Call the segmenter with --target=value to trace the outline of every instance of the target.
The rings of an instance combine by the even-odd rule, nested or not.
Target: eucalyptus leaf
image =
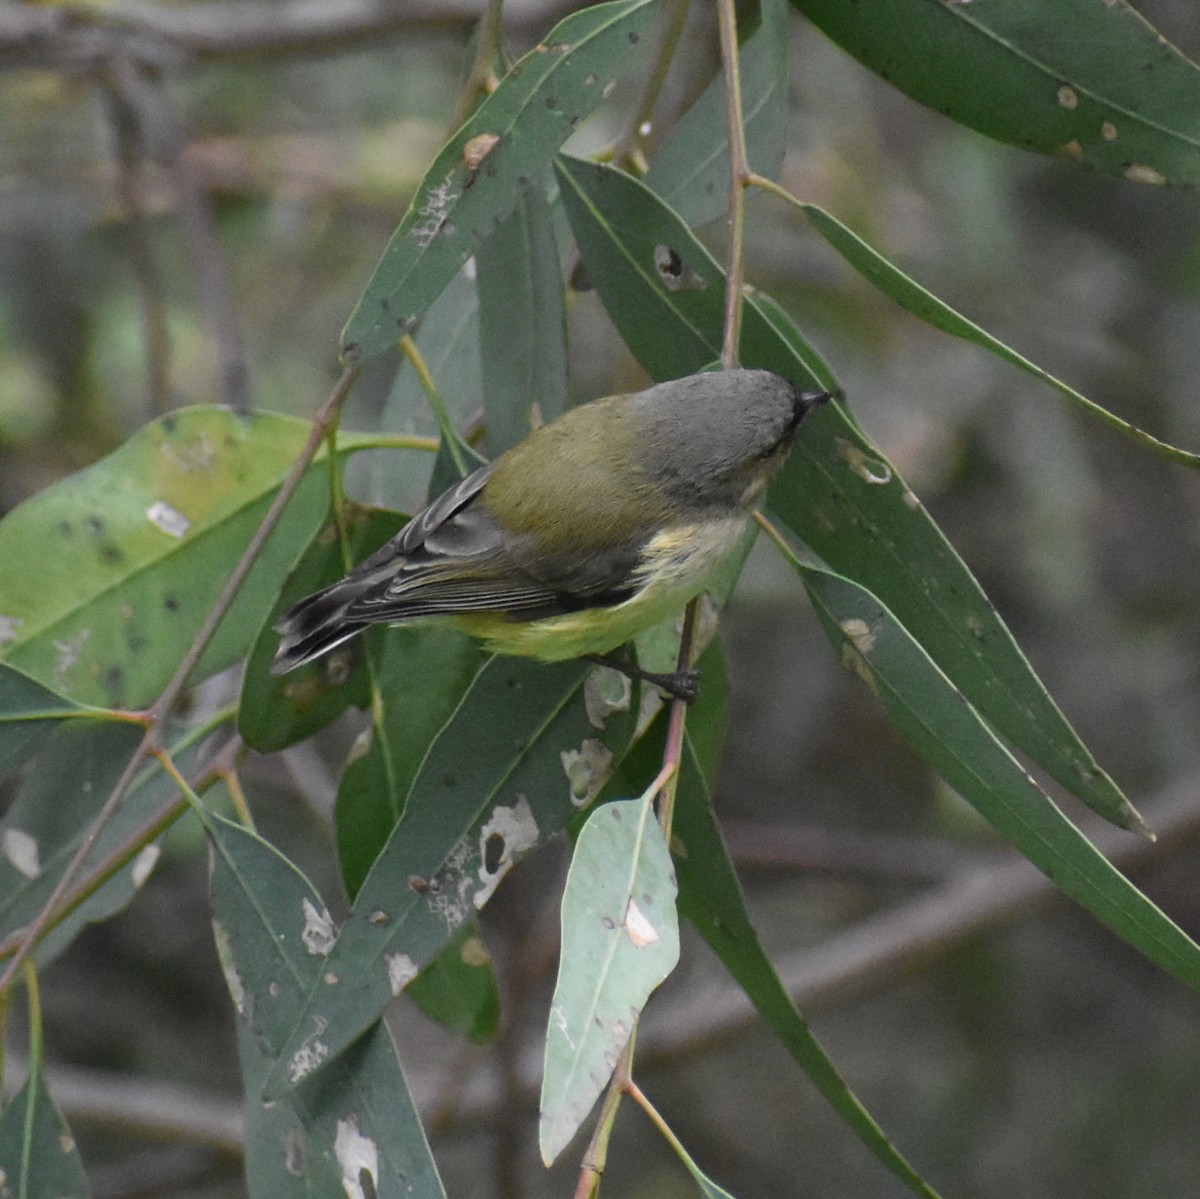
[[[10,666],[0,664],[0,778],[17,766],[35,751],[42,738],[64,719],[80,712],[80,706],[57,694]]]
[[[108,707],[143,707],[154,700],[172,676],[310,434],[307,421],[269,413],[239,414],[220,407],[196,407],[174,412],[142,428],[113,454],[27,500],[0,520],[0,607],[8,634],[0,658],[77,702]],[[280,580],[324,515],[328,500],[328,466],[319,462],[310,469],[194,673],[195,682],[243,658],[277,596]]]
[[[1079,161],[1099,171],[1143,183],[1200,183],[1200,70],[1124,0],[1054,0],[992,0],[986,3],[930,3],[926,0],[892,0],[887,4],[853,4],[840,0],[793,0],[793,4],[845,50],[914,99],[997,140]]]
[[[90,1192],[74,1136],[46,1087],[40,1072],[25,1083],[9,1100],[0,1113],[0,1169],[4,1194],[25,1199],[86,1199]]]
[[[58,726],[41,745],[39,755],[26,767],[21,784],[0,825],[0,943],[16,936],[35,919],[56,887],[63,871],[81,845],[91,824],[141,741],[144,730],[133,724],[97,719],[76,719]],[[66,898],[71,910],[47,933],[34,952],[42,968],[73,940],[87,923],[104,920],[128,904],[149,876],[160,854],[155,837],[184,810],[177,788],[153,760],[135,778],[123,803],[94,839]],[[171,749],[178,766],[186,772],[195,761],[195,750],[184,745]]]
[[[476,257],[480,315],[480,354],[487,367],[482,377],[485,406],[486,448],[494,458],[526,437],[534,427],[554,420],[568,408],[565,296],[550,207],[540,186],[528,187],[513,210],[480,247]]]
[[[882,292],[931,326],[979,346],[1046,383],[1090,415],[1097,417],[1122,434],[1169,460],[1194,469],[1200,467],[1200,456],[1163,442],[1112,413],[1047,372],[955,310],[908,276],[836,218],[816,205],[799,203],[816,230],[852,267]]]
[[[894,725],[966,800],[1066,893],[1165,970],[1194,988],[1200,988],[1200,947],[1103,857],[1002,745],[972,707],[882,602],[865,588],[822,567],[796,560],[796,566],[826,631],[848,669],[859,676],[880,699]]]

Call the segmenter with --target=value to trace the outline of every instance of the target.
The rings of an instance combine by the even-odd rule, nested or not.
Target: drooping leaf
[[[219,816],[206,821],[213,848],[212,890],[214,935],[237,1015],[238,1040],[246,1097],[246,1175],[249,1193],[280,1199],[343,1199],[444,1199],[444,1191],[388,1033],[381,1023],[370,1029],[340,1060],[302,1089],[269,1106],[257,1098],[273,1060],[270,1051],[303,1006],[304,997],[324,968],[326,952],[334,937],[333,922],[322,899],[298,870],[267,842]]]
[[[829,404],[804,422],[788,465],[771,487],[770,506],[829,563],[880,596],[932,657],[989,720],[1051,775],[1100,813],[1126,827],[1140,828],[1140,817],[1086,749],[1049,696],[972,575],[895,470],[857,428],[841,404]],[[639,182],[611,168],[560,157],[558,165],[565,204],[591,276],[609,312],[629,346],[656,379],[692,373],[719,354],[723,317],[723,272],[690,231]],[[770,368],[806,386],[828,385],[829,374],[797,332],[788,334],[779,309],[764,310],[752,296],[747,301],[741,350],[743,365]],[[672,288],[657,265],[668,246],[696,284],[686,289]]]
[[[144,427],[113,454],[22,503],[0,522],[0,608],[9,635],[0,652],[5,661],[76,701],[110,707],[138,707],[151,703],[170,678],[256,529],[309,433],[308,422],[270,413],[238,414],[219,407],[181,409]],[[280,580],[323,515],[329,488],[319,462],[308,474],[192,677],[202,679],[242,657],[274,601]]]
[[[882,292],[931,326],[979,346],[1046,383],[1081,408],[1131,439],[1167,459],[1194,469],[1200,467],[1200,456],[1163,442],[1105,409],[1033,363],[939,299],[900,270],[833,216],[814,204],[802,203],[801,207],[815,228],[846,261]]]
[[[1200,989],[1200,947],[1102,856],[1001,744],[972,707],[886,607],[865,588],[826,569],[798,561],[796,565],[828,636],[839,650],[844,664],[866,682],[882,701],[894,725],[977,810],[1065,892],[1166,971],[1192,986]]]
[[[871,69],[920,102],[995,139],[1083,162],[1101,172],[1144,183],[1200,183],[1200,70],[1123,0],[1058,0],[1051,6],[1036,0],[998,0],[968,4],[899,0],[883,5],[848,4],[841,0],[792,0],[824,33]]]
[[[320,1062],[336,1058],[437,953],[466,918],[485,903],[514,862],[565,826],[573,814],[593,798],[632,737],[637,708],[623,677],[615,697],[606,687],[612,671],[587,670],[576,663],[550,664],[496,656],[487,661],[455,713],[429,749],[409,793],[403,815],[360,888],[351,914],[266,1087],[266,1097],[282,1094],[319,1064],[312,1055],[318,1045]]]
[[[485,407],[486,449],[493,459],[525,437],[540,423],[550,423],[568,407],[565,300],[561,268],[550,209],[540,184],[527,188],[511,213],[481,245],[476,255],[480,316],[480,350],[486,366],[482,379]]]
[[[680,951],[675,906],[676,884],[670,856],[650,798],[609,802],[593,810],[577,841],[562,901],[562,932],[559,971],[549,1018],[540,1108],[539,1141],[543,1162],[550,1165],[574,1135],[606,1085],[649,996],[675,966]]]
[[[497,88],[457,131],[429,169],[342,335],[342,358],[348,362],[365,360],[390,346],[411,327],[447,283],[538,178],[571,132],[611,90],[617,77],[636,67],[650,50],[658,0],[625,0],[592,6],[565,18],[508,72]]]
[[[644,181],[689,227],[704,224],[719,218],[728,209],[730,173],[724,75],[718,74],[671,132],[665,143],[655,154]],[[761,20],[757,29],[747,38],[739,51],[744,131],[749,164],[755,173],[771,178],[777,177],[783,161],[788,113],[788,8],[786,0],[767,0],[761,6]]]

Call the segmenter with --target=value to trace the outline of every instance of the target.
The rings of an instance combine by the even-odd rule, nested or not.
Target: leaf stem
[[[411,335],[406,334],[400,338],[399,345],[402,352],[411,364],[426,395],[439,427],[443,443],[447,446],[459,475],[464,478],[473,468],[468,464],[467,453],[473,453],[458,432],[424,358]]]

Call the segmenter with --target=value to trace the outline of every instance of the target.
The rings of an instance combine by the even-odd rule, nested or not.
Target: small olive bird
[[[450,488],[414,517],[397,536],[336,583],[296,603],[275,625],[282,639],[271,670],[279,675],[313,660],[371,625],[440,617],[482,640],[489,651],[553,661],[587,656],[651,681],[687,699],[695,692],[695,677],[690,671],[656,676],[604,657],[640,632],[673,614],[702,591],[720,563],[738,544],[754,506],[785,458],[800,423],[830,393],[801,391],[774,372],[742,369],[691,375],[634,393],[610,396],[575,407]]]

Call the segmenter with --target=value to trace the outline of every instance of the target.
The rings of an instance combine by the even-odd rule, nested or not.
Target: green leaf
[[[771,507],[832,566],[875,592],[982,713],[1051,775],[1097,811],[1125,827],[1141,828],[1140,817],[1088,752],[1048,695],[972,575],[894,468],[859,431],[842,405],[831,403],[805,421],[790,460],[770,490]],[[692,233],[640,183],[613,169],[564,158],[558,164],[565,203],[585,261],[607,309],[630,348],[657,380],[692,373],[719,354],[723,320],[723,273]],[[746,365],[772,369],[801,383],[828,386],[829,374],[778,308],[751,297],[745,311],[741,358]],[[655,267],[656,246],[668,245],[704,287],[671,291]]]
[[[84,1199],[90,1192],[74,1136],[38,1073],[22,1086],[0,1113],[0,1181],[4,1195],[20,1199]]]
[[[19,765],[35,752],[43,737],[63,719],[80,712],[79,706],[50,690],[11,667],[0,664],[0,778]]]
[[[883,604],[865,588],[830,571],[797,561],[796,565],[828,636],[840,650],[842,661],[877,693],[894,725],[977,810],[1065,892],[1170,974],[1200,989],[1200,947],[1125,878],[1086,839],[995,737],[946,676]]]
[[[885,5],[849,4],[842,0],[792,0],[824,33],[871,69],[920,102],[997,140],[1081,161],[1104,173],[1146,183],[1200,183],[1200,70],[1122,0],[1055,0],[997,0],[972,4],[930,3],[926,0],[895,0]]]
[[[480,353],[486,367],[483,376],[487,452],[494,458],[527,436],[536,423],[549,423],[568,408],[565,296],[550,209],[541,186],[537,184],[525,190],[517,205],[476,253],[480,319]]]
[[[359,890],[353,910],[267,1085],[266,1097],[283,1094],[314,1067],[314,1044],[322,1061],[333,1059],[381,1014],[387,1004],[449,940],[464,920],[485,903],[515,861],[564,827],[571,817],[592,799],[632,738],[637,708],[633,691],[625,686],[621,700],[602,703],[600,680],[613,676],[611,670],[587,670],[577,663],[547,664],[516,658],[488,658],[460,706],[430,747],[410,791],[402,817]]]
[[[66,866],[142,739],[142,727],[113,721],[76,719],[59,726],[43,743],[38,757],[26,769],[19,789],[0,826],[0,944],[28,926],[48,900]],[[101,921],[125,906],[135,895],[156,863],[159,851],[153,840],[184,808],[177,789],[156,764],[150,762],[136,778],[126,798],[92,844],[67,899],[78,903],[36,948],[36,959],[43,968],[90,922]],[[176,763],[186,772],[196,757],[194,751],[175,746]]]
[[[75,700],[107,707],[140,707],[158,696],[186,651],[309,434],[308,422],[268,413],[237,414],[224,408],[181,409],[144,427],[113,454],[26,501],[0,521],[0,608],[10,635],[1,652],[7,662]],[[242,658],[275,600],[281,579],[327,508],[327,468],[317,465],[308,474],[192,677],[196,681]]]
[[[657,0],[597,4],[567,17],[540,43],[520,60],[441,151],[421,183],[411,207],[398,228],[342,335],[342,358],[349,363],[365,360],[390,347],[414,322],[535,181],[576,126],[609,93],[616,77],[636,68],[652,48]]]
[[[1200,467],[1200,456],[1163,442],[1105,409],[1027,359],[939,299],[905,274],[833,216],[811,203],[798,203],[815,228],[844,259],[879,290],[931,326],[979,346],[1046,383],[1087,412],[1136,442],[1167,459],[1192,468]]]
[[[471,916],[456,932],[450,941],[407,987],[408,994],[429,1017],[452,1031],[462,1034],[477,1042],[489,1042],[499,1029],[500,1004],[499,991],[490,955],[483,940],[479,919]]]
[[[559,970],[549,1018],[540,1108],[539,1141],[543,1161],[549,1166],[574,1135],[596,1101],[612,1073],[646,1001],[678,962],[679,942],[675,905],[676,885],[669,852],[656,818],[651,797],[610,802],[593,810],[576,843],[562,902],[562,931]]]
[[[280,1101],[266,1105],[257,1098],[273,1060],[270,1049],[303,1006],[305,994],[321,974],[334,927],[320,895],[294,866],[269,844],[235,824],[214,815],[205,820],[213,847],[212,893],[215,940],[238,1016],[238,1044],[246,1095],[246,1176],[249,1193],[277,1199],[379,1195],[420,1199],[444,1199],[443,1188],[389,1036],[382,1023],[377,1025],[312,1084]]]
[[[729,209],[730,172],[724,77],[719,72],[676,126],[651,163],[643,181],[691,227],[716,220]],[[778,176],[784,157],[788,111],[788,8],[785,0],[764,0],[759,27],[739,49],[744,131],[748,160],[754,173],[770,178]]]

